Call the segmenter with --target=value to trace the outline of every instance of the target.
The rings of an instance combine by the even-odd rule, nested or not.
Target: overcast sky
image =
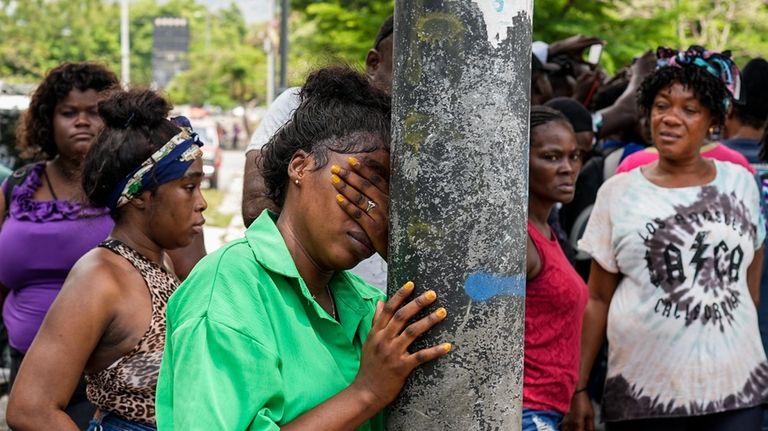
[[[197,0],[198,3],[204,4],[213,9],[229,6],[233,1],[238,4],[244,15],[246,22],[250,24],[252,23],[266,21],[269,17],[269,8],[271,0]]]
[[[249,24],[266,21],[269,17],[269,6],[272,1],[276,1],[279,2],[281,0],[195,0],[196,3],[202,4],[207,6],[212,10],[227,7],[233,2],[238,4],[244,15],[245,20]],[[158,0],[162,3],[164,0]]]

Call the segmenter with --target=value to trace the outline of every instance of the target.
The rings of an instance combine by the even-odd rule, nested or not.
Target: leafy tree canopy
[[[741,65],[754,56],[768,56],[768,3],[762,0],[536,0],[534,8],[534,40],[554,41],[576,34],[600,36],[607,43],[601,64],[611,73],[646,50],[662,45],[683,48],[691,44],[699,44],[718,50],[730,48]],[[265,38],[278,33],[273,22],[247,26],[235,5],[215,11],[188,0],[136,0],[131,2],[130,19],[132,84],[150,85],[153,20],[159,16],[185,17],[190,25],[189,69],[176,77],[166,89],[175,103],[209,104],[229,107],[249,102],[262,103],[266,92],[266,57],[263,48]],[[118,72],[120,65],[120,3],[113,0],[0,0],[0,81],[37,83],[48,70],[63,61],[93,60],[103,62]],[[341,62],[360,67],[381,23],[394,10],[394,0],[291,0],[288,77],[290,86],[300,84],[311,69],[327,64]]]

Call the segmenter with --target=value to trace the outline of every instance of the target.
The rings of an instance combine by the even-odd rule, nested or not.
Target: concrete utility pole
[[[289,0],[282,0],[281,7],[280,38],[280,77],[279,84],[281,92],[287,89],[287,66],[288,48],[289,44],[288,37],[289,14],[290,4]]]
[[[121,44],[121,78],[123,86],[128,87],[130,83],[130,50],[129,27],[129,7],[128,0],[121,0],[121,38],[120,36]]]
[[[520,430],[521,419],[528,166],[528,135],[532,9],[532,0],[397,0],[395,10],[395,69],[393,99],[393,132],[389,293],[411,278],[419,290],[433,289],[439,294],[438,303],[448,309],[448,318],[413,347],[420,348],[448,341],[456,347],[447,357],[416,370],[402,394],[388,412],[388,430]]]
[[[269,0],[269,20],[267,25],[267,29],[265,33],[264,45],[264,49],[267,56],[266,97],[266,105],[269,106],[273,101],[275,97],[275,54],[274,43],[275,37],[273,29],[275,22],[275,0]]]

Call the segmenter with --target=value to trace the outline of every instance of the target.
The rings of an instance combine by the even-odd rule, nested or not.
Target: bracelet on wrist
[[[585,387],[578,389],[577,388],[574,392],[574,395],[580,393],[580,392],[584,392],[587,391],[588,388],[585,385]]]

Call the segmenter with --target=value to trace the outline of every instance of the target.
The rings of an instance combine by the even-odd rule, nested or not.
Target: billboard
[[[173,78],[180,72],[188,69],[189,35],[189,28],[187,19],[174,17],[159,17],[154,19],[152,58],[152,79],[154,88],[164,89]]]

